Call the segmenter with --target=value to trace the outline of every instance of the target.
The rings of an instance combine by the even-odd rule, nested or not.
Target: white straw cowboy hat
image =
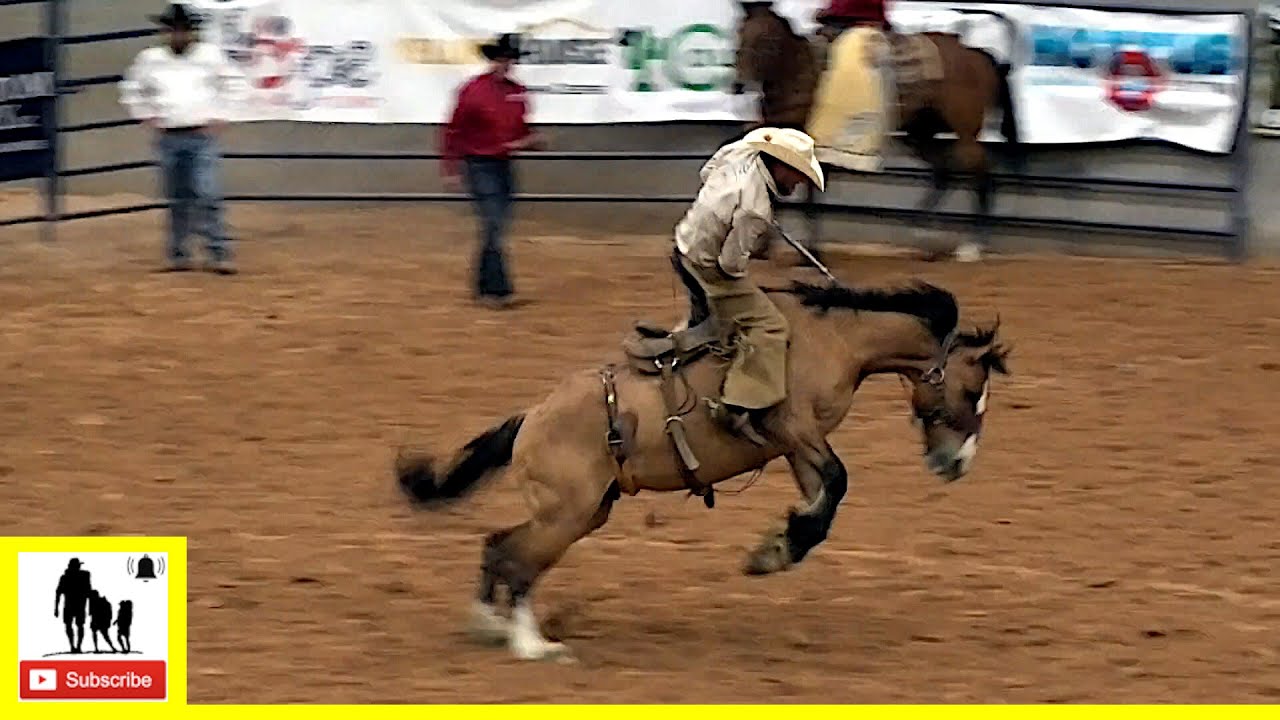
[[[790,128],[763,127],[752,131],[743,138],[743,142],[755,149],[770,155],[801,172],[813,182],[820,192],[825,189],[825,180],[823,171],[815,153],[815,141],[806,132]]]

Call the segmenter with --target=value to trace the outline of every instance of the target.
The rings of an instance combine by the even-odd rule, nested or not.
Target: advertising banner
[[[597,0],[532,0],[520,3],[474,0],[196,0],[208,19],[205,38],[219,44],[249,75],[255,93],[240,114],[241,119],[374,123],[440,123],[446,121],[458,86],[485,66],[477,45],[503,32],[521,32],[528,53],[515,74],[531,91],[532,120],[537,123],[586,124],[748,120],[754,116],[754,96],[731,94],[738,4],[731,1],[647,0],[638,3]],[[1249,26],[1243,14],[1167,15],[989,3],[898,2],[889,6],[890,21],[903,31],[939,30],[958,33],[970,44],[1013,66],[1011,78],[1023,142],[1060,144],[1160,139],[1211,153],[1230,149],[1243,104]],[[801,32],[810,33],[821,0],[782,0],[775,5]]]

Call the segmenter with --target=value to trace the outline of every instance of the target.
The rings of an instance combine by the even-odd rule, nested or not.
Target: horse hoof
[[[468,630],[471,637],[474,641],[484,645],[493,645],[500,646],[508,642],[510,635],[510,624],[508,620],[497,613],[496,609],[492,606],[477,602],[473,610],[473,616]]]
[[[513,655],[519,660],[534,661],[552,661],[562,664],[571,664],[577,661],[566,644],[559,642],[543,642],[534,644],[512,644],[511,650]]]
[[[767,535],[758,546],[749,553],[743,567],[743,574],[750,576],[757,576],[771,574],[788,569],[791,565],[790,548],[784,533]]]
[[[954,252],[955,259],[959,262],[979,262],[982,258],[982,249],[978,244],[970,242],[964,242]]]

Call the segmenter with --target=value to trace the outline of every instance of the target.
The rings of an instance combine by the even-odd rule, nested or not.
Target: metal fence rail
[[[1232,165],[1229,183],[1190,183],[1090,175],[1023,174],[995,173],[997,182],[1029,187],[1084,192],[1202,198],[1225,204],[1230,217],[1228,226],[1218,229],[1189,229],[1171,225],[1123,223],[1073,218],[1034,217],[995,213],[998,227],[1055,228],[1113,233],[1136,233],[1204,240],[1223,245],[1227,255],[1242,260],[1247,253],[1250,135],[1248,131],[1249,97],[1248,90],[1232,153],[1224,160]],[[53,122],[51,162],[44,179],[45,214],[0,220],[0,227],[43,221],[45,238],[52,239],[57,222],[162,209],[167,203],[151,202],[73,213],[63,212],[64,179],[121,172],[153,167],[153,160],[122,161],[78,168],[62,168],[64,137],[77,133],[135,125],[132,119],[104,119],[59,126],[60,100],[55,96],[47,122]],[[0,8],[23,5],[43,5],[48,58],[60,96],[74,94],[82,89],[118,83],[121,75],[101,75],[73,78],[64,77],[63,48],[144,38],[156,34],[154,28],[128,29],[77,35],[67,35],[69,0],[0,0]],[[454,202],[469,199],[464,195],[445,193],[342,193],[229,193],[229,202]],[[384,152],[246,152],[233,150],[224,156],[231,162],[263,160],[292,162],[309,161],[438,161],[440,153]],[[525,152],[527,159],[570,162],[704,160],[708,152]],[[578,194],[530,193],[516,196],[524,202],[621,203],[683,203],[693,199],[687,195]],[[915,210],[861,204],[838,204],[811,198],[805,202],[792,204],[814,219],[827,212],[911,220],[919,215]],[[1183,15],[1206,11],[1095,5],[1070,2],[1069,6],[1118,11]],[[894,166],[870,178],[924,179],[929,171],[916,167]],[[945,222],[971,219],[970,213],[942,212],[932,214]],[[1250,33],[1245,80],[1247,89],[1253,70],[1253,37]],[[1253,27],[1254,10],[1225,13],[1246,16]],[[1042,0],[1036,4],[1063,5],[1068,3]],[[830,168],[834,174],[846,174],[838,168]],[[1130,145],[1167,145],[1151,142]],[[1190,155],[1200,154],[1180,148]]]

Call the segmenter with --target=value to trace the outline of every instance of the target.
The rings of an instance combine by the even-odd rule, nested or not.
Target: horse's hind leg
[[[799,562],[815,547],[826,539],[837,509],[847,490],[848,471],[829,445],[823,440],[805,445],[787,456],[798,486],[808,503],[805,507],[790,512],[785,526],[770,531],[749,555],[743,569],[746,574],[755,575],[769,574],[787,569]]]
[[[572,544],[605,524],[613,504],[621,495],[615,482],[605,487],[598,481],[579,480],[573,476],[548,482],[527,475],[525,489],[532,514],[531,520],[507,530],[491,534],[485,541],[483,575],[481,585],[481,605],[485,603],[487,594],[492,608],[493,588],[500,583],[509,588],[512,615],[507,631],[507,644],[512,653],[520,659],[538,659],[569,656],[568,650],[562,643],[549,641],[542,635],[532,604],[532,590],[538,579],[560,559]]]
[[[935,127],[930,120],[922,117],[906,127],[905,145],[915,156],[928,165],[930,172],[930,186],[921,202],[915,207],[920,219],[913,223],[916,240],[922,245],[926,255],[931,257],[941,251],[939,235],[941,226],[936,210],[950,189],[952,178],[951,155],[949,147],[942,141],[934,137]]]
[[[966,134],[957,141],[955,152],[958,163],[962,170],[969,172],[973,175],[975,198],[976,196],[974,234],[972,240],[961,244],[955,251],[956,260],[971,262],[980,259],[982,252],[989,243],[992,227],[992,207],[995,190],[995,181],[988,164],[985,150],[978,141],[978,129]]]

